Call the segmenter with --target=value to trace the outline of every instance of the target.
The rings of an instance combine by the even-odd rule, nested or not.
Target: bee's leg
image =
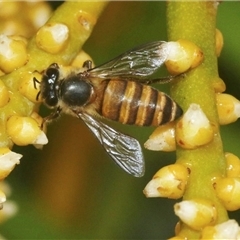
[[[33,78],[33,84],[35,89],[37,89],[37,88],[36,84],[40,84],[40,81],[36,79],[38,78],[34,77]]]
[[[41,125],[41,129],[43,129],[44,125],[49,123],[53,121],[51,120],[53,120],[59,117],[62,110],[59,106],[58,106],[56,110],[49,115],[43,119],[43,121]]]
[[[35,89],[37,89],[37,85],[35,84],[40,84],[40,82],[41,81],[37,80],[37,78],[33,77],[33,84]],[[39,91],[36,96],[36,100],[38,100],[40,95],[40,91]]]
[[[84,61],[84,62],[82,66],[83,68],[87,68],[87,70],[92,69],[92,61],[91,60],[88,60]]]

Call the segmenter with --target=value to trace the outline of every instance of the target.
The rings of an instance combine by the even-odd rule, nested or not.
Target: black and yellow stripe
[[[169,97],[166,94],[155,89],[150,86],[139,83],[134,81],[114,80],[109,80],[106,84],[103,93],[102,91],[103,96],[98,110],[99,114],[106,118],[111,120],[120,122],[124,124],[134,124],[140,126],[156,126],[161,125],[174,120],[182,114],[180,107]]]

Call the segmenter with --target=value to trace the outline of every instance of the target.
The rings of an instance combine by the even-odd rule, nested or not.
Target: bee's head
[[[59,66],[55,63],[53,63],[47,68],[43,75],[43,76],[40,87],[40,94],[42,98],[46,105],[47,105],[50,107],[55,107],[58,103],[58,94],[57,94],[59,75]]]

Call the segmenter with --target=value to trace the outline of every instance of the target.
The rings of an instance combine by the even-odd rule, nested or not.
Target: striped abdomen
[[[172,99],[162,92],[159,92],[158,90],[146,85],[132,81],[114,80],[108,80],[106,84],[104,91],[102,94],[102,99],[99,99],[100,101],[99,109],[97,109],[98,113],[104,117],[112,120],[120,122],[124,124],[134,124],[140,126],[157,126],[174,120],[182,115],[182,110]]]

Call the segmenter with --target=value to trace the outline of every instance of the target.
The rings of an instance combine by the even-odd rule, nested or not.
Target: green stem
[[[175,41],[179,39],[185,39],[191,41],[201,48],[204,54],[204,61],[199,67],[187,73],[185,77],[173,83],[171,87],[171,92],[172,96],[179,104],[186,111],[190,104],[194,103],[199,104],[214,127],[215,131],[214,139],[211,143],[193,150],[186,150],[179,147],[177,151],[178,162],[183,162],[190,165],[191,173],[187,189],[182,199],[207,198],[214,202],[218,213],[217,224],[228,219],[227,211],[226,210],[216,196],[212,184],[212,180],[217,177],[224,175],[226,166],[221,139],[219,131],[219,127],[214,88],[215,84],[221,83],[218,77],[217,60],[215,46],[215,41],[217,2],[193,1],[195,2],[171,1],[167,4],[167,24],[169,41]],[[181,228],[180,235],[188,236],[188,239],[199,238],[200,233],[192,230],[185,225]]]

